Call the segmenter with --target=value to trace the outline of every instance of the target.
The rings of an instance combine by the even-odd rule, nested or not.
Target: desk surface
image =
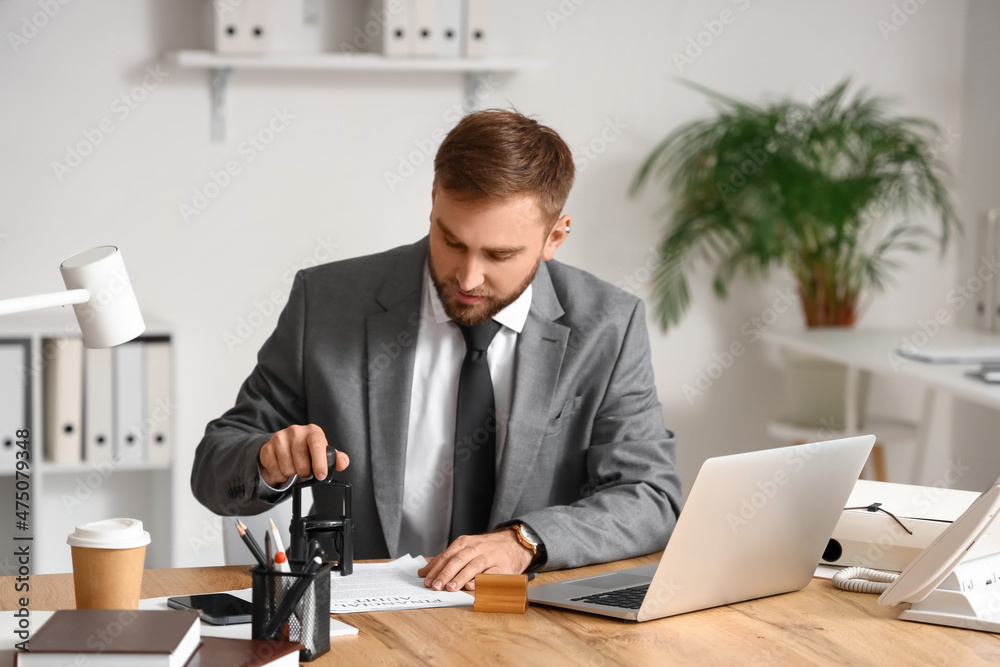
[[[923,349],[1000,346],[1000,336],[958,328],[939,328],[933,337],[928,337],[920,327],[915,325],[911,330],[821,328],[789,331],[771,330],[763,335],[764,340],[788,349],[874,373],[886,375],[898,374],[944,390],[953,395],[996,409],[1000,409],[1000,385],[986,383],[963,375],[966,370],[979,368],[980,364],[930,364],[904,359],[894,353],[906,342]],[[925,323],[929,330],[935,330]]]
[[[532,605],[525,615],[474,613],[470,607],[353,614],[334,617],[360,628],[359,636],[332,638],[332,652],[312,664],[406,664],[495,664],[552,666],[557,665],[791,665],[814,664],[862,665],[974,665],[1000,662],[1000,635],[895,620],[896,610],[877,606],[876,596],[837,591],[827,580],[815,579],[802,591],[638,624]],[[142,598],[247,588],[251,579],[244,566],[147,570],[143,579]],[[30,608],[39,610],[73,606],[72,574],[32,575]],[[533,585],[658,561],[656,555],[616,563],[538,575]],[[0,578],[0,604],[5,611],[18,608],[13,576]]]

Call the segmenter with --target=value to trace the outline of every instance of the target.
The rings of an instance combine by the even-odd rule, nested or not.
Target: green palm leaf
[[[664,330],[679,322],[691,302],[687,275],[699,255],[714,263],[713,290],[724,298],[730,284],[741,275],[759,279],[780,266],[793,272],[806,302],[822,304],[826,311],[815,315],[824,322],[834,313],[851,312],[862,291],[883,291],[900,265],[892,258],[900,254],[922,252],[935,243],[943,253],[960,224],[945,182],[948,175],[933,146],[943,136],[939,127],[927,119],[890,116],[886,110],[891,101],[862,89],[851,96],[847,78],[809,106],[789,99],[757,107],[687,81],[686,85],[706,95],[715,109],[715,116],[686,123],[667,135],[642,163],[629,188],[634,197],[654,182],[662,185],[667,199],[662,213],[667,224],[653,285],[658,318]],[[939,215],[938,233],[906,222],[884,231],[881,223],[891,213],[909,214],[928,208]]]

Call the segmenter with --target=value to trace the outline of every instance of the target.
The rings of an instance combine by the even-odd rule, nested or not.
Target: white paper
[[[201,636],[219,637],[241,639],[251,639],[252,627],[250,623],[223,625],[214,625],[201,621]],[[358,634],[358,629],[331,618],[330,623],[330,636],[334,637]],[[139,600],[139,609],[172,609],[167,604],[167,597],[161,597]],[[238,590],[222,591],[248,601],[252,601],[252,588]],[[177,593],[168,597],[175,597],[181,595],[189,595],[184,593]]]
[[[331,576],[331,613],[340,614],[361,612],[465,606],[473,606],[474,597],[462,591],[435,591],[424,586],[423,579],[415,573],[428,562],[422,557],[412,557],[408,555],[388,563],[355,563],[353,573],[347,577]]]

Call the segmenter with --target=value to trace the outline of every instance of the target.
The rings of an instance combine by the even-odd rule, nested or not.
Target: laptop
[[[712,458],[704,462],[659,563],[589,577],[530,587],[527,595],[531,602],[629,620],[645,621],[797,590],[808,585],[875,442],[874,435],[868,435]]]

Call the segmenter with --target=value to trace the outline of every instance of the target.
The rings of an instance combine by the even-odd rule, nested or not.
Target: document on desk
[[[408,555],[387,563],[354,563],[353,574],[346,577],[331,576],[331,613],[339,614],[376,611],[462,606],[473,606],[474,596],[462,591],[436,591],[424,587],[423,579],[415,573],[428,562],[422,557],[412,557]]]

